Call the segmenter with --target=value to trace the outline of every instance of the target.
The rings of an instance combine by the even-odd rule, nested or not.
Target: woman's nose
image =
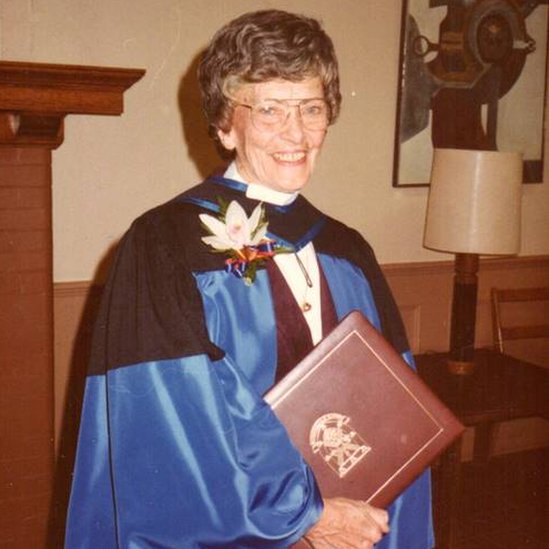
[[[304,127],[300,109],[298,105],[293,105],[288,114],[284,125],[281,133],[286,137],[294,141],[299,141],[302,139],[304,132]]]

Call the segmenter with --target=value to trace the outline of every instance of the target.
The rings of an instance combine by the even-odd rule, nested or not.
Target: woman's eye
[[[302,111],[303,115],[308,116],[319,116],[324,114],[325,112],[325,106],[322,104],[311,104],[309,105],[305,105],[302,107]]]
[[[272,117],[279,115],[280,110],[281,109],[274,106],[271,106],[266,105],[262,106],[259,106],[257,110],[258,110],[258,112],[261,116]]]
[[[321,108],[318,106],[309,106],[304,109],[304,114],[310,116],[315,116],[321,114]]]

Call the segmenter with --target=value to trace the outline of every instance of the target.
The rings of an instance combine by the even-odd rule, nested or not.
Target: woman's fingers
[[[342,498],[325,499],[324,511],[318,523],[309,531],[307,535],[318,549],[371,549],[374,543],[378,542],[389,529],[388,522],[388,513],[381,509],[376,508],[362,501]]]
[[[373,520],[374,520],[384,534],[389,532],[389,514],[386,510],[379,508],[373,506],[366,502],[361,502],[368,516]]]

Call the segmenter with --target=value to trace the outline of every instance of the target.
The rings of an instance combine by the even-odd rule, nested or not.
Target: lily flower
[[[256,246],[265,238],[267,230],[267,224],[263,220],[264,214],[262,204],[259,204],[254,210],[249,218],[240,204],[233,200],[229,205],[226,211],[224,221],[207,214],[200,214],[199,219],[206,227],[212,235],[203,237],[201,241],[218,251],[234,250],[238,251],[249,246]]]
[[[277,246],[276,241],[266,236],[268,225],[265,215],[263,205],[259,204],[253,211],[249,218],[242,206],[235,201],[230,202],[226,210],[220,200],[221,212],[218,218],[205,214],[200,214],[199,219],[210,234],[200,239],[216,252],[226,252],[228,256],[225,262],[225,271],[232,274],[241,279],[249,286],[254,282],[258,266],[262,263],[271,259],[275,254],[290,251]]]

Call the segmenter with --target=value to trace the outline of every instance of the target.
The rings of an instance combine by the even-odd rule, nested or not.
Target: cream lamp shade
[[[520,153],[509,152],[451,149],[435,149],[434,154],[424,236],[424,246],[431,249],[455,253],[488,254],[517,254],[520,247],[522,157]]]

